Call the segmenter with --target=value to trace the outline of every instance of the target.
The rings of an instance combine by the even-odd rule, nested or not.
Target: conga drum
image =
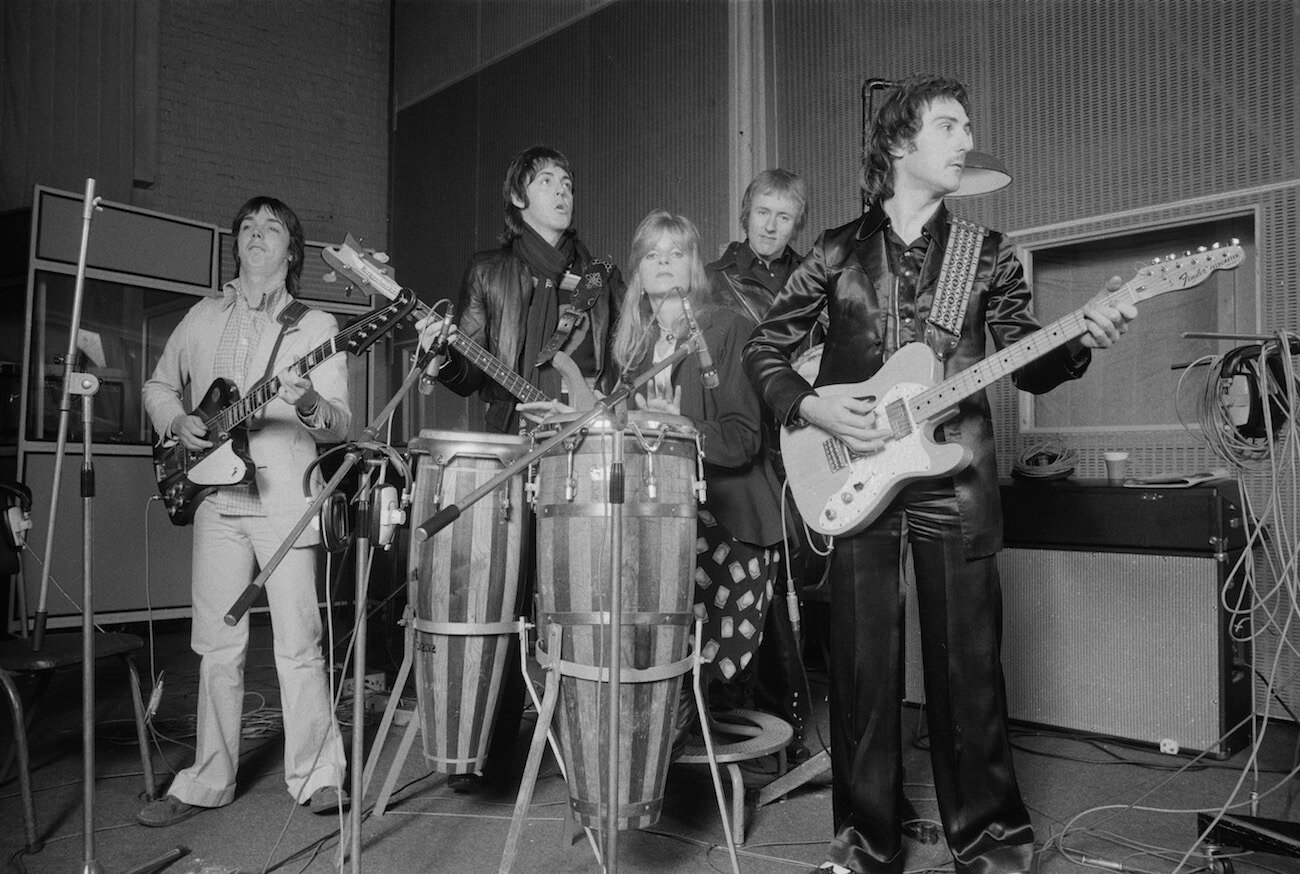
[[[515,634],[525,515],[522,472],[465,510],[454,523],[423,542],[412,539],[409,556],[408,594],[414,615],[417,700],[422,720],[424,753],[437,772],[468,773],[482,769],[488,750],[511,638]],[[416,470],[411,519],[424,520],[448,503],[456,503],[529,450],[527,438],[486,433],[425,430],[409,444]]]
[[[695,555],[697,488],[703,477],[698,435],[687,418],[631,411],[624,441],[625,485],[622,573],[611,575],[609,478],[615,432],[609,420],[597,420],[540,459],[535,466],[539,638],[545,642],[550,625],[562,626],[561,653],[546,653],[539,647],[539,661],[561,671],[558,734],[568,780],[570,804],[580,823],[601,829],[605,823],[608,743],[606,709],[609,699],[608,603],[612,575],[622,579],[620,722],[622,727],[615,751],[620,758],[618,828],[644,828],[659,820],[683,673],[689,672],[688,646],[692,615],[692,573]],[[557,416],[534,432],[534,439],[542,442],[574,417]]]

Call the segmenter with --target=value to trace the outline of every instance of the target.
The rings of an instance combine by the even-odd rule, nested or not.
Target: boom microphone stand
[[[353,719],[351,793],[349,819],[351,870],[356,874],[361,871],[361,820],[364,788],[363,781],[364,741],[365,613],[368,583],[370,506],[368,485],[363,477],[363,494],[358,513],[355,593],[356,629],[353,642]],[[234,627],[251,607],[272,573],[352,468],[362,461],[391,450],[376,442],[379,433],[402,400],[420,377],[435,353],[433,346],[408,373],[402,385],[363,433],[360,440],[351,444],[339,468],[309,505],[276,553],[230,609],[224,618],[227,625]]]

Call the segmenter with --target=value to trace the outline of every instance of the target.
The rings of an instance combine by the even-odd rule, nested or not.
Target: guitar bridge
[[[831,471],[838,471],[848,466],[851,460],[850,452],[846,444],[837,438],[830,438],[823,442],[823,447]]]

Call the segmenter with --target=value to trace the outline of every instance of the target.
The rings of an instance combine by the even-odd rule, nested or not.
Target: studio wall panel
[[[624,267],[634,228],[649,210],[660,207],[687,215],[700,227],[706,261],[727,240],[735,205],[727,203],[726,118],[726,4],[629,0],[605,5],[563,29],[516,50],[480,70],[398,112],[393,155],[393,257],[402,283],[436,297],[455,296],[471,253],[496,246],[502,227],[501,184],[510,160],[522,147],[541,142],[562,150],[572,162],[576,185],[575,226],[594,255],[608,256]],[[460,406],[448,397],[436,427],[462,427],[474,418],[476,402]]]

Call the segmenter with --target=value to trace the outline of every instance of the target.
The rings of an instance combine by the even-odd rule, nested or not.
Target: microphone
[[[715,389],[719,386],[719,379],[703,334],[699,326],[691,305],[680,288],[676,290],[683,305],[684,311],[691,333],[698,359],[704,386],[710,390]]]
[[[425,355],[433,354],[421,377],[418,387],[421,394],[428,395],[432,393],[435,381],[442,367],[446,362],[445,352],[450,332],[453,307],[449,306],[442,322],[438,338],[430,346]]]

